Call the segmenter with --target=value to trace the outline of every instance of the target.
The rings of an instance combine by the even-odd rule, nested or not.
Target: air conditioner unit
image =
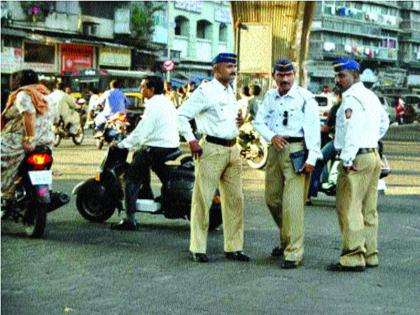
[[[97,32],[97,26],[98,25],[89,23],[84,23],[83,26],[83,34],[89,36],[96,36]]]

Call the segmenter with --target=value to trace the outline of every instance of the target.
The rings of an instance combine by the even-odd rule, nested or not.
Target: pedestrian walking
[[[239,106],[230,83],[236,77],[236,54],[221,53],[212,60],[214,77],[210,82],[202,83],[185,103],[178,110],[178,124],[181,133],[188,142],[192,153],[195,158],[195,180],[192,197],[190,250],[192,259],[197,262],[207,262],[207,239],[209,223],[209,210],[218,185],[220,189],[223,221],[224,245],[225,258],[237,261],[250,261],[249,257],[243,253],[244,233],[244,201],[241,174],[242,169],[240,153],[240,149],[236,142],[236,138],[239,133],[238,127],[243,123],[243,119],[239,112]],[[204,136],[199,142],[195,137],[189,122],[192,118],[196,120],[198,132]]]
[[[310,174],[314,169],[317,159],[322,157],[320,150],[320,141],[318,105],[312,93],[305,89],[295,84],[296,69],[291,61],[287,59],[279,59],[275,64],[272,72],[277,88],[269,90],[258,110],[254,125],[256,129],[267,142],[271,144],[269,148],[265,179],[265,200],[275,222],[280,230],[280,244],[272,250],[272,256],[285,256],[281,266],[286,269],[297,268],[302,262],[304,250],[304,211],[305,193]],[[297,162],[293,157],[297,152],[305,154],[301,159],[302,163],[295,170],[292,162]]]
[[[337,112],[336,129],[334,146],[340,153],[341,164],[338,169],[339,173],[337,184],[337,211],[342,240],[342,251],[338,263],[327,266],[330,271],[364,271],[366,267],[378,267],[377,234],[378,223],[377,200],[377,188],[381,167],[380,159],[377,148],[378,142],[385,134],[389,125],[389,119],[387,114],[376,95],[365,87],[360,80],[360,65],[352,59],[338,59],[333,64],[336,75],[336,84],[342,93],[342,103]]]

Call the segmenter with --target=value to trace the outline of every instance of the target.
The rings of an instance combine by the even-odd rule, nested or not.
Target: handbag
[[[308,152],[307,150],[301,150],[299,151],[293,152],[289,154],[292,164],[293,168],[296,174],[301,173],[301,171],[304,165],[307,158]]]

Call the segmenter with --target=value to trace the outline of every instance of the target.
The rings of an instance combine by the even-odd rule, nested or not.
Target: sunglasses
[[[288,122],[288,111],[284,111],[283,116],[283,122],[282,122],[284,126],[287,126]]]

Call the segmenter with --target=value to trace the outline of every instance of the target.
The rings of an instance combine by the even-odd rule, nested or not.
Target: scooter
[[[12,221],[23,225],[26,235],[32,238],[38,238],[42,236],[45,229],[47,217],[47,213],[59,208],[68,203],[70,199],[68,195],[64,193],[51,191],[48,186],[52,184],[52,171],[50,170],[53,160],[51,150],[46,146],[37,146],[34,151],[26,155],[19,167],[14,198],[6,204],[2,204],[1,220],[3,226],[3,221]]]
[[[123,190],[121,181],[126,169],[128,165],[126,161],[128,154],[128,150],[110,146],[108,151],[95,177],[82,182],[76,185],[73,190],[73,194],[77,195],[76,202],[77,208],[80,214],[87,220],[93,222],[104,222],[110,218],[114,213],[117,208],[120,213],[123,209]],[[146,197],[144,192],[149,191],[146,187],[142,187],[136,203],[137,212],[163,215],[169,219],[190,219],[190,213],[192,197],[192,192],[195,178],[193,161],[191,157],[187,156],[181,159],[179,164],[175,165],[167,165],[166,162],[175,160],[182,155],[182,151],[178,150],[168,156],[161,162],[165,164],[165,178],[160,178],[162,184],[160,197],[152,199]],[[222,217],[219,193],[216,191],[210,211],[209,216],[209,229],[214,231],[222,222]]]
[[[241,127],[240,132],[238,138],[238,142],[241,147],[241,153],[242,157],[246,159],[247,163],[251,168],[256,169],[262,169],[266,165],[268,156],[268,145],[266,141],[254,130],[253,126],[249,121]]]

